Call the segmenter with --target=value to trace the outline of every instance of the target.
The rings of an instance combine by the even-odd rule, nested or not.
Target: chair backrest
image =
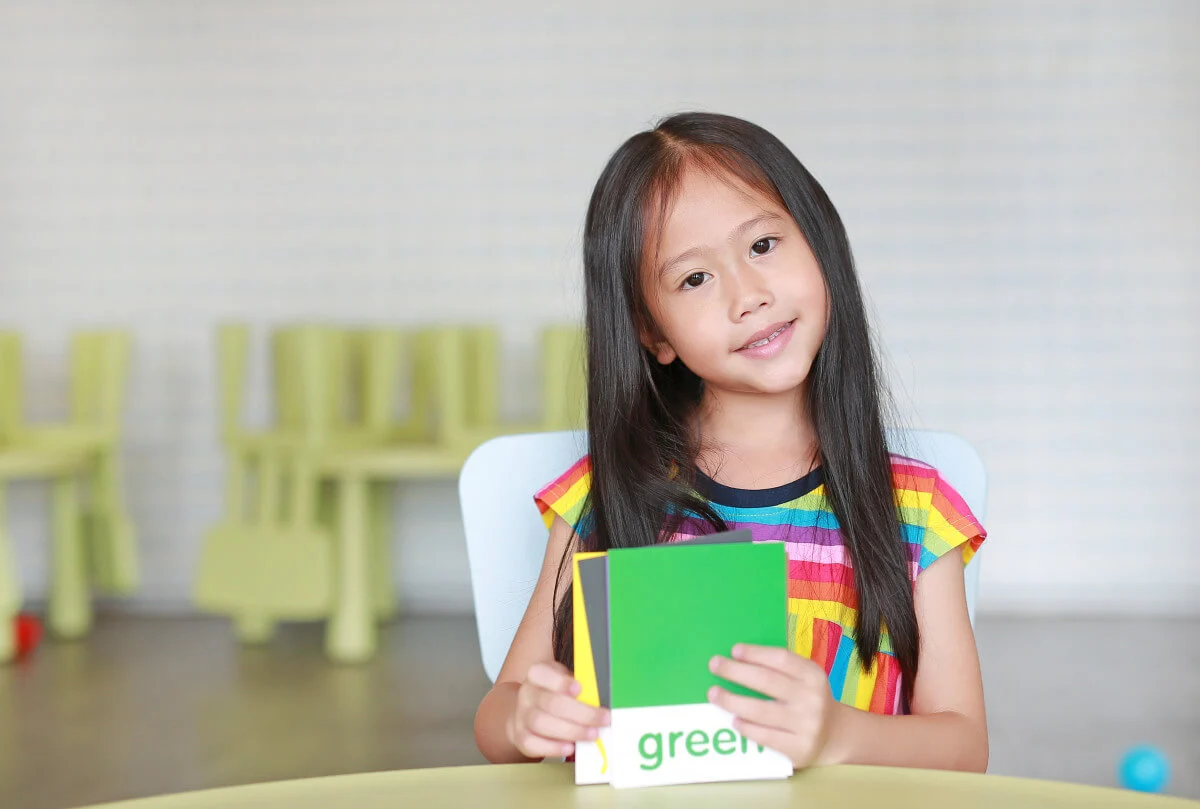
[[[544,430],[576,430],[584,424],[586,405],[586,370],[584,329],[578,325],[555,325],[544,328],[541,334],[541,346],[543,405],[542,425]]]
[[[72,419],[75,423],[104,429],[115,440],[121,431],[131,348],[131,339],[129,333],[119,330],[92,330],[77,332],[71,339],[71,405]]]
[[[560,475],[587,452],[586,431],[569,431],[498,437],[483,444],[464,462],[459,488],[482,659],[487,676],[494,681],[505,658],[539,575],[547,541],[548,532],[532,499],[537,490]],[[959,492],[978,519],[985,519],[986,473],[978,453],[963,438],[947,433],[927,431],[903,431],[889,434],[889,444],[894,452],[929,463]],[[968,611],[974,621],[979,564],[974,560],[966,569]]]
[[[357,346],[357,337],[343,330],[320,324],[293,324],[278,328],[271,334],[272,384],[274,403],[274,429],[317,445],[321,444],[333,433],[345,425],[347,409],[347,379],[352,350]]]
[[[10,440],[20,431],[23,425],[23,387],[22,348],[20,335],[14,332],[0,331],[0,445]]]

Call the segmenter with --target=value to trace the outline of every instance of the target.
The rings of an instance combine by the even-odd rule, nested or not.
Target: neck
[[[779,394],[758,394],[706,389],[697,420],[701,443],[700,453],[697,462],[706,475],[723,484],[739,488],[769,488],[790,482],[804,475],[817,464],[818,444],[806,404],[806,387],[801,386],[791,391]]]

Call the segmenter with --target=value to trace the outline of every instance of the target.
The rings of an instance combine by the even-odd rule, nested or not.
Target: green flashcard
[[[785,648],[787,583],[785,546],[781,543],[734,542],[717,544],[669,545],[608,551],[609,626],[612,705],[614,709],[706,704],[708,689],[716,683],[735,693],[759,695],[715,677],[708,669],[709,660],[716,654],[728,656],[736,642]]]

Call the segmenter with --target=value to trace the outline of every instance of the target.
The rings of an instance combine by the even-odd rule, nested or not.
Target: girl
[[[755,690],[770,699],[748,698],[714,686],[708,698],[733,714],[740,734],[789,756],[797,768],[842,762],[985,771],[988,747],[980,671],[964,595],[963,565],[987,536],[956,492],[929,466],[887,452],[882,423],[880,382],[845,227],[821,186],[779,140],[755,124],[727,116],[687,112],[629,139],[612,156],[593,191],[585,226],[589,454],[536,497],[551,530],[543,569],[498,680],[479,706],[474,729],[479,748],[491,762],[515,762],[572,754],[575,741],[594,739],[609,713],[576,701],[580,686],[571,676],[570,557],[577,551],[639,546],[747,526],[757,541],[785,541],[789,559],[788,650],[740,645],[709,663],[719,677]]]

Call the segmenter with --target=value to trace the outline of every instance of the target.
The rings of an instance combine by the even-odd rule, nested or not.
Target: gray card
[[[611,708],[611,685],[610,662],[607,555],[580,560],[578,565],[597,683],[600,707]]]
[[[718,544],[745,542],[752,542],[752,536],[749,529],[740,529],[699,536],[679,541],[670,544],[681,545]]]

